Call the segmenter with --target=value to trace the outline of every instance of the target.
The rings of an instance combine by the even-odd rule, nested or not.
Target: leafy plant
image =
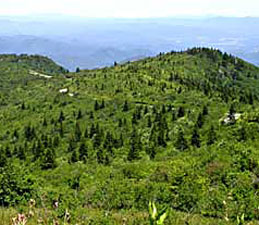
[[[149,204],[149,213],[150,225],[163,225],[168,213],[167,207],[165,207],[162,209],[158,211],[157,207],[156,207],[155,203],[150,201]]]

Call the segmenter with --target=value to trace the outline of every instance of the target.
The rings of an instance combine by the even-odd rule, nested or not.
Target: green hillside
[[[24,56],[6,55],[0,56],[0,171],[0,202],[2,206],[0,224],[7,224],[16,213],[33,211],[34,216],[28,219],[28,224],[53,224],[53,220],[60,221],[69,220],[68,224],[149,224],[148,203],[153,200],[159,209],[167,207],[167,217],[164,224],[259,224],[259,77],[259,68],[240,59],[219,51],[205,48],[195,48],[182,52],[172,52],[141,60],[120,65],[115,62],[114,66],[95,70],[83,70],[76,73],[70,73],[47,58],[38,56]],[[28,206],[29,199],[35,199],[37,206]],[[59,203],[58,207],[53,206],[55,202]]]

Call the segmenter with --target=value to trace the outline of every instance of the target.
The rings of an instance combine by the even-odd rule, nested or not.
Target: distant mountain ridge
[[[172,49],[179,50],[200,46],[213,47],[238,56],[255,64],[259,63],[259,58],[256,52],[258,48],[259,24],[259,18],[209,18],[183,19],[177,18],[145,19],[89,19],[73,17],[59,17],[55,16],[47,17],[43,16],[39,18],[33,17],[4,17],[0,18],[0,53],[21,53],[45,55],[50,57],[69,70],[74,71],[77,67],[89,69],[112,65],[114,61],[120,62],[125,60],[142,56],[153,56],[161,52],[168,52]]]

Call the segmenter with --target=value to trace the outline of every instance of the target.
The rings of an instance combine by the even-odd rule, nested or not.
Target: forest
[[[120,64],[114,61],[114,66],[90,70],[82,70],[78,68],[75,72],[70,72],[58,65],[50,59],[39,55],[0,55],[0,225],[40,225],[77,224],[136,225],[140,224],[209,225],[227,224],[232,225],[259,224],[259,68],[236,57],[215,49],[203,48],[193,48],[185,51],[164,53],[137,61]],[[152,217],[152,209],[157,208],[159,216],[167,217],[160,222]]]

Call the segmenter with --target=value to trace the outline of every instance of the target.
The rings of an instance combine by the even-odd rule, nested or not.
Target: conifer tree
[[[156,155],[155,147],[151,144],[149,144],[146,148],[146,152],[149,156],[152,161],[155,157]]]
[[[79,158],[78,160],[78,153],[76,149],[74,149],[71,156],[70,161],[70,163],[74,163],[78,162]]]
[[[104,152],[102,148],[98,148],[97,151],[96,155],[97,157],[97,161],[99,164],[103,164],[104,162],[105,157],[104,156]]]
[[[152,122],[151,117],[152,116],[148,115],[147,127],[151,128],[152,126]]]
[[[5,154],[7,158],[11,158],[12,157],[12,153],[10,147],[7,145],[5,149]]]
[[[48,125],[47,122],[46,118],[44,116],[43,122],[43,126],[46,127]]]
[[[208,115],[208,107],[206,105],[203,107],[202,114],[204,116]]]
[[[42,169],[52,169],[56,167],[56,155],[54,149],[47,148],[46,150],[45,148],[43,155],[41,159],[41,165]]]
[[[75,128],[75,133],[74,131],[75,139],[76,141],[80,141],[82,134],[79,123],[77,121]]]
[[[81,119],[82,117],[82,113],[81,109],[79,109],[77,115],[77,120]]]
[[[79,153],[79,160],[82,161],[86,161],[86,160],[88,157],[88,150],[86,145],[84,141],[80,144],[80,146],[78,151]]]
[[[207,141],[207,145],[211,145],[215,143],[217,139],[216,133],[214,129],[214,126],[211,126],[209,132],[208,131]]]
[[[26,158],[25,147],[19,147],[18,153],[17,156],[20,160],[26,160]]]
[[[65,119],[65,117],[63,111],[61,110],[58,120],[58,122],[62,123]]]
[[[192,134],[191,141],[192,146],[199,148],[200,148],[201,143],[200,139],[200,135],[199,135],[197,127],[195,125],[195,127]]]
[[[130,140],[130,148],[128,154],[128,160],[131,161],[135,160],[139,158],[139,153],[141,149],[141,145],[140,140],[138,136],[137,132],[135,128],[133,128],[133,129]]]
[[[176,149],[181,150],[179,151],[183,151],[187,149],[188,149],[188,145],[186,140],[184,136],[183,130],[181,128],[178,133],[177,138],[175,145]]]
[[[4,167],[5,166],[7,162],[7,158],[5,154],[5,150],[4,152],[3,148],[0,148],[0,167]]]
[[[96,111],[100,109],[99,105],[97,100],[95,100],[94,109]]]
[[[202,128],[203,124],[204,124],[204,120],[203,115],[202,113],[199,113],[197,120],[196,125],[198,128]]]
[[[129,109],[128,102],[127,99],[124,103],[123,108],[123,112],[127,112]]]
[[[178,116],[177,114],[178,118],[184,117],[185,113],[185,111],[183,107],[181,105],[178,110]]]

